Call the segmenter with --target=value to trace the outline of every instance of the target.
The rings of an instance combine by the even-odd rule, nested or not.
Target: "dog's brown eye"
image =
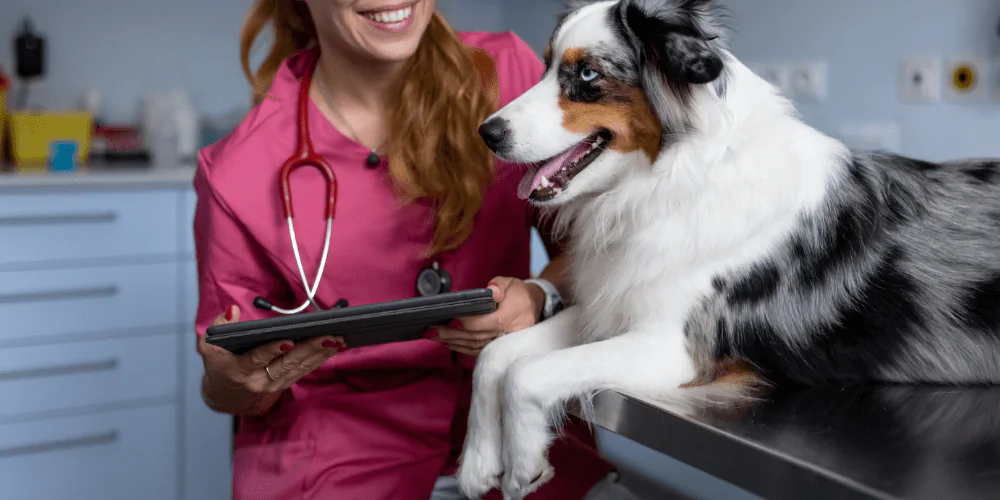
[[[588,82],[595,80],[599,75],[599,73],[591,68],[588,67],[581,70],[579,75],[581,80]]]

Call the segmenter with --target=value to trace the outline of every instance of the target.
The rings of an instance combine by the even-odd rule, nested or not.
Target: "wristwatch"
[[[535,284],[544,291],[545,299],[539,321],[543,321],[553,316],[564,309],[564,302],[562,296],[554,285],[546,279],[529,279],[524,281],[527,284]]]

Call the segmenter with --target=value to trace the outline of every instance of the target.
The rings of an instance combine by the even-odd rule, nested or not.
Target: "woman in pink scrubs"
[[[198,349],[204,360],[203,395],[210,408],[239,417],[234,456],[234,498],[239,499],[399,499],[457,498],[452,477],[464,437],[476,353],[495,336],[535,324],[546,297],[540,287],[521,281],[529,275],[529,230],[536,221],[534,210],[515,196],[520,170],[493,160],[476,134],[479,122],[539,81],[543,68],[534,52],[513,34],[455,33],[434,10],[434,0],[258,0],[243,27],[243,60],[259,103],[232,134],[201,152],[194,183],[198,196],[195,224],[199,276]],[[499,311],[440,328],[427,340],[352,349],[337,338],[321,338],[297,344],[283,340],[237,357],[203,341],[208,326],[275,315],[252,307],[255,297],[263,296],[279,307],[294,308],[306,300],[278,198],[278,169],[296,148],[299,78],[315,67],[308,120],[313,144],[335,169],[339,187],[328,263],[316,298],[324,309],[343,299],[354,305],[414,297],[417,272],[436,262],[453,277],[453,290],[491,286]],[[549,454],[557,476],[529,498],[561,500],[597,497],[595,485],[604,485],[613,468],[598,456],[593,438],[585,425],[572,420]],[[306,277],[314,277],[324,244],[326,184],[317,168],[296,169],[291,180],[297,237]],[[269,23],[275,43],[255,74],[246,61],[257,34]],[[557,258],[541,276],[561,288]]]

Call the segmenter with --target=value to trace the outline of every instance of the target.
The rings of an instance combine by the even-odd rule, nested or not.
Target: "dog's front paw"
[[[505,500],[520,500],[532,493],[554,477],[554,469],[544,456],[540,456],[539,460],[525,461],[515,467],[510,468],[504,475],[502,483],[502,489]]]
[[[499,450],[488,450],[486,445],[466,448],[461,455],[459,468],[456,475],[461,493],[468,498],[477,499],[491,490],[499,486],[502,472],[502,464]]]

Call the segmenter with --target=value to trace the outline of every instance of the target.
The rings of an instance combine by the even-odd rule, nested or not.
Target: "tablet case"
[[[496,310],[497,305],[489,288],[484,288],[437,295],[357,306],[214,326],[207,329],[206,342],[226,349],[236,354],[241,354],[267,343],[282,340],[297,342],[320,336],[330,335],[342,337],[349,348],[420,339],[427,328],[443,325],[458,317],[490,313]]]

